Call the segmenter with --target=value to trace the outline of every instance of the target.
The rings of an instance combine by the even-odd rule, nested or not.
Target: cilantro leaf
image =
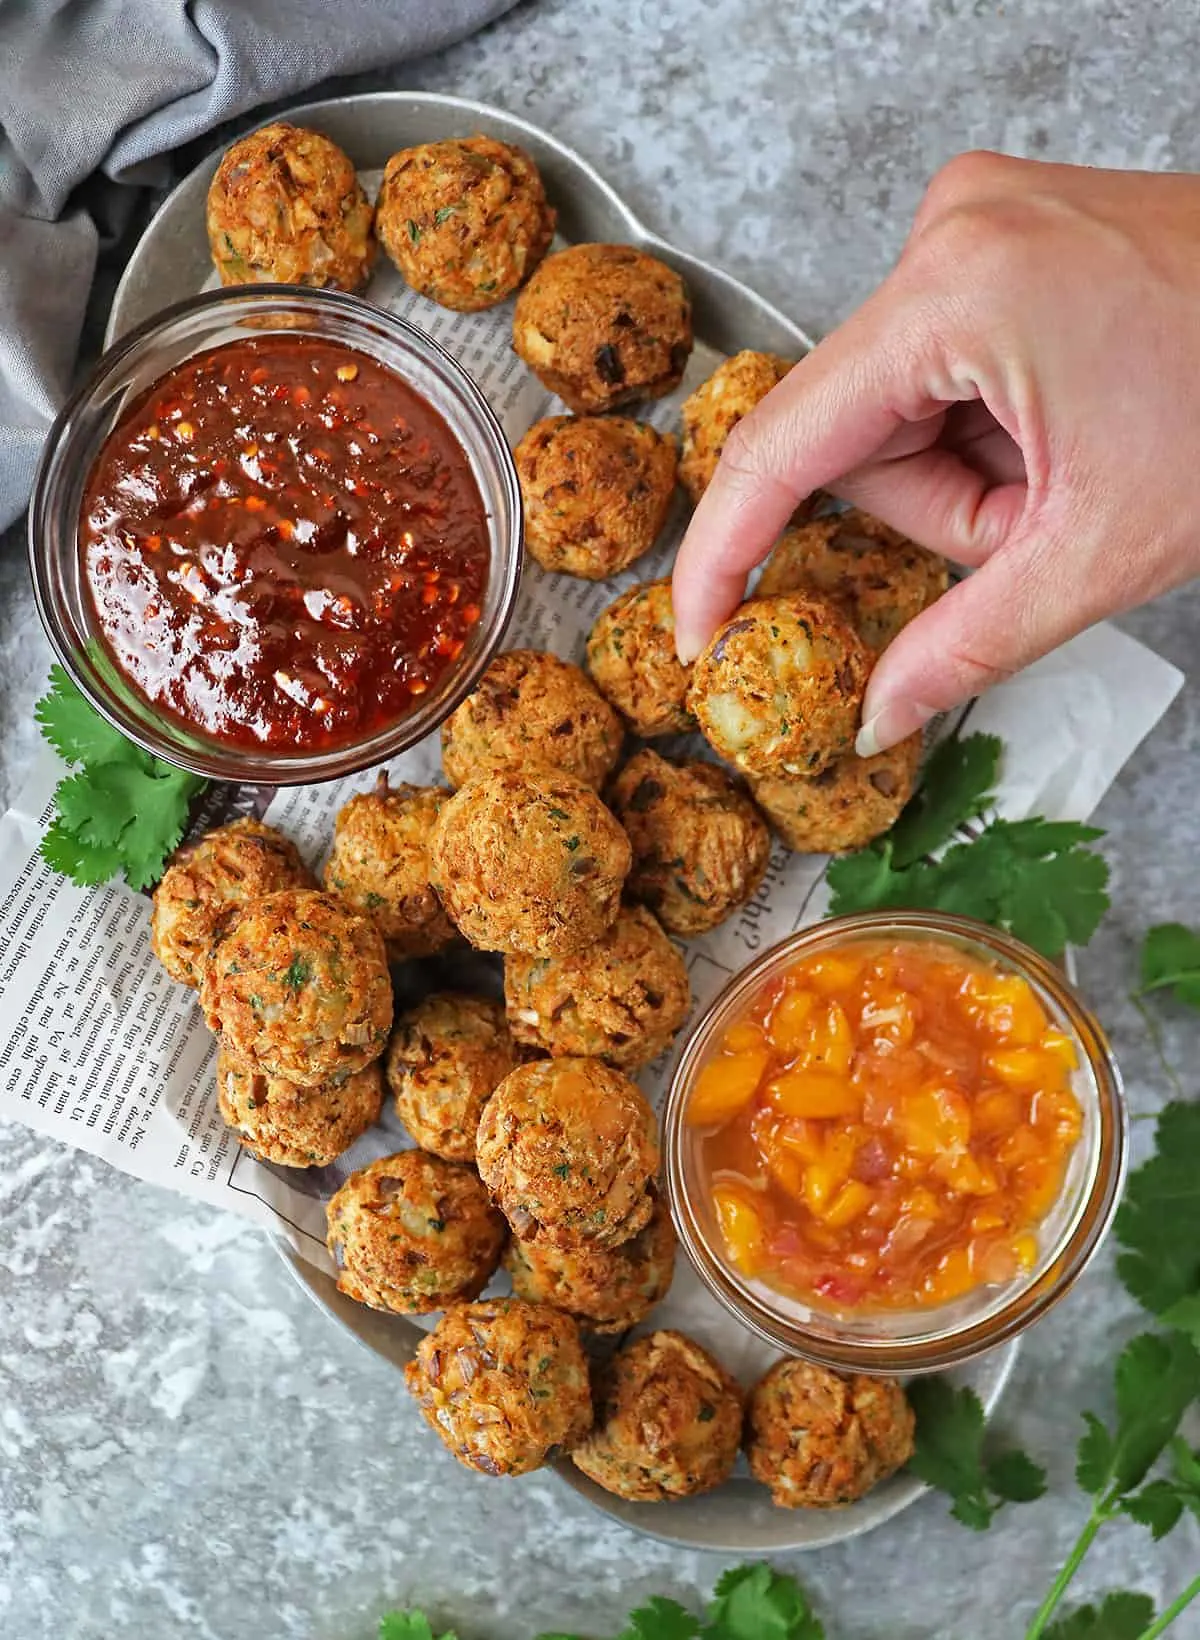
[[[41,839],[39,852],[48,865],[81,886],[96,886],[109,881],[121,867],[121,857],[118,849],[85,843],[71,833],[59,820],[54,820]]]
[[[1093,1414],[1084,1415],[1087,1427],[1078,1447],[1077,1478],[1082,1489],[1110,1503],[1139,1487],[1149,1471],[1175,1435],[1184,1412],[1200,1394],[1200,1356],[1189,1340],[1179,1333],[1166,1335],[1142,1334],[1132,1339],[1119,1356],[1115,1371],[1117,1417],[1114,1432],[1107,1429]]]
[[[82,765],[78,772],[60,782],[55,794],[56,817],[42,841],[41,854],[48,864],[82,886],[106,882],[122,870],[132,888],[146,888],[155,881],[184,832],[192,799],[207,782],[144,752],[98,717],[59,666],[51,669],[51,688],[34,709],[44,735],[67,761]]]
[[[49,691],[35,704],[34,715],[44,737],[67,763],[95,766],[114,761],[149,765],[149,757],[111,725],[92,708],[61,666],[56,663],[49,668]]]
[[[1125,1251],[1117,1258],[1117,1271],[1129,1292],[1145,1308],[1178,1326],[1198,1337],[1196,1297],[1200,1294],[1200,1104],[1172,1103],[1161,1112],[1157,1121],[1155,1154],[1131,1175],[1116,1221],[1116,1237]]]
[[[1106,861],[1086,846],[1103,834],[1096,829],[1074,823],[1036,819],[1014,822],[995,820],[971,841],[954,844],[938,861],[920,861],[899,869],[890,836],[866,850],[831,861],[825,876],[831,891],[831,914],[873,909],[930,908],[975,917],[1007,930],[1050,956],[1058,956],[1067,943],[1087,943],[1108,906]]]
[[[952,1516],[970,1529],[982,1532],[990,1525],[997,1510],[1006,1502],[1030,1502],[1045,1492],[1045,1473],[1024,1452],[1014,1449],[986,1459],[983,1451],[987,1421],[981,1401],[970,1387],[956,1389],[944,1378],[921,1379],[909,1386],[908,1395],[917,1417],[916,1448],[907,1468],[921,1480],[953,1497]]]
[[[453,1631],[446,1631],[439,1636],[435,1632],[427,1616],[419,1611],[394,1611],[383,1616],[380,1621],[378,1640],[458,1640]]]
[[[1122,1591],[1108,1595],[1099,1607],[1089,1605],[1079,1608],[1067,1617],[1053,1624],[1044,1631],[1044,1640],[1137,1640],[1154,1620],[1155,1612],[1153,1601],[1144,1594]]]
[[[824,1628],[812,1610],[804,1590],[794,1578],[776,1572],[766,1563],[755,1563],[728,1571],[718,1580],[702,1634],[704,1640],[825,1640]]]
[[[901,869],[930,854],[948,840],[961,824],[979,815],[989,803],[998,772],[1003,743],[997,735],[973,734],[959,739],[951,737],[940,742],[927,760],[919,788],[890,831],[894,864]]]
[[[655,1596],[644,1606],[633,1611],[618,1640],[695,1640],[701,1631],[700,1621],[675,1600]]]
[[[1165,923],[1150,928],[1144,938],[1141,954],[1141,984],[1138,994],[1143,995],[1159,989],[1168,989],[1177,1000],[1193,1008],[1200,1008],[1200,935],[1180,923]]]
[[[1122,1512],[1149,1529],[1155,1542],[1168,1535],[1183,1515],[1184,1504],[1176,1488],[1170,1480],[1164,1478],[1153,1481],[1123,1501],[1121,1505]]]

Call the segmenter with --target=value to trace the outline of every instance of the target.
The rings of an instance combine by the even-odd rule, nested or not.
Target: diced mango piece
[[[924,1295],[928,1302],[938,1304],[948,1302],[968,1292],[976,1285],[979,1278],[973,1270],[970,1252],[966,1247],[955,1247],[946,1252],[925,1280]]]
[[[913,1039],[916,1027],[916,1015],[913,998],[906,992],[877,985],[871,989],[860,1014],[861,1029],[870,1033],[877,1039],[896,1046],[907,1046]]]
[[[854,1034],[844,1011],[837,1002],[829,1002],[822,1011],[815,1015],[810,1030],[810,1038],[807,1050],[811,1060],[818,1062],[823,1068],[844,1074],[849,1070],[855,1050]]]
[[[827,953],[809,959],[804,965],[803,971],[806,984],[821,996],[834,997],[845,993],[854,985],[862,970],[863,964],[861,959],[846,953]]]
[[[995,1089],[981,1095],[975,1100],[972,1116],[972,1132],[981,1137],[990,1137],[1011,1132],[1024,1122],[1028,1114],[1028,1101],[1022,1099],[1015,1093],[1006,1089]]]
[[[1036,1266],[1039,1251],[1037,1236],[1030,1232],[1024,1232],[1013,1239],[1012,1248],[1020,1272],[1026,1273]]]
[[[737,1021],[726,1029],[720,1046],[724,1053],[733,1055],[764,1048],[765,1034],[763,1028],[753,1021]]]
[[[905,1094],[895,1120],[905,1147],[923,1156],[939,1156],[964,1150],[969,1142],[971,1129],[970,1107],[964,1096],[957,1089],[935,1082]]]
[[[745,1108],[754,1096],[770,1061],[769,1051],[764,1047],[730,1055],[719,1055],[708,1063],[701,1071],[687,1106],[687,1121],[696,1126],[718,1125],[725,1122]]]
[[[1067,1034],[1056,1028],[1051,1028],[1042,1037],[1040,1046],[1043,1051],[1058,1059],[1065,1070],[1070,1071],[1078,1067],[1078,1054],[1074,1042]]]
[[[763,1224],[758,1210],[743,1193],[726,1187],[719,1187],[713,1194],[719,1228],[730,1260],[744,1275],[753,1276],[761,1266],[763,1247]]]
[[[806,1028],[816,1006],[816,997],[810,992],[789,987],[780,998],[771,1011],[769,1026],[770,1041],[778,1053],[787,1059],[802,1049],[807,1038]]]
[[[766,1149],[766,1164],[771,1177],[789,1196],[800,1202],[804,1199],[805,1168],[801,1158],[777,1143]]]
[[[1038,1094],[1034,1102],[1032,1112],[1033,1125],[1038,1129],[1051,1132],[1056,1142],[1056,1149],[1073,1146],[1081,1136],[1083,1124],[1082,1111],[1077,1099],[1069,1089],[1062,1088]]]
[[[869,1187],[859,1181],[851,1180],[843,1185],[822,1213],[823,1222],[830,1228],[837,1229],[850,1224],[864,1213],[871,1204],[873,1196]]]
[[[1061,1171],[1055,1164],[1042,1160],[1029,1162],[1018,1168],[1016,1174],[1016,1188],[1028,1218],[1039,1220],[1047,1214],[1058,1197],[1062,1181]]]
[[[1044,1034],[1048,1025],[1044,1010],[1028,983],[1016,975],[995,975],[979,986],[974,993],[976,1001],[981,1005],[980,1017],[989,1033],[1004,1038],[1009,1045],[1034,1045]]]
[[[1007,1221],[1004,1213],[991,1205],[977,1210],[972,1215],[970,1222],[971,1229],[978,1234],[1004,1228]]]
[[[988,1163],[978,1159],[969,1152],[939,1158],[933,1169],[936,1177],[944,1183],[948,1189],[956,1194],[978,1195],[982,1196],[994,1194],[999,1188],[999,1180],[994,1168]]]
[[[1033,1089],[1045,1086],[1055,1086],[1061,1083],[1063,1072],[1057,1058],[1032,1047],[1011,1047],[993,1051],[985,1056],[985,1063],[990,1073],[1007,1086]]]
[[[786,1116],[810,1119],[829,1119],[856,1115],[861,1107],[861,1094],[847,1078],[819,1068],[788,1070],[768,1084],[767,1095],[773,1107]]]
[[[779,1122],[775,1132],[776,1143],[803,1161],[814,1161],[821,1155],[823,1147],[821,1128],[817,1123],[800,1118]]]

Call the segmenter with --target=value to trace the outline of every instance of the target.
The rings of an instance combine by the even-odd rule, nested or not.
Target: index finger
[[[677,652],[685,663],[695,658],[717,627],[743,599],[748,572],[765,557],[801,500],[870,459],[905,423],[933,416],[954,398],[937,397],[929,385],[927,365],[935,327],[934,305],[901,297],[891,279],[848,320],[798,363],[731,433],[714,476],[698,506],[677,555],[673,584]]]

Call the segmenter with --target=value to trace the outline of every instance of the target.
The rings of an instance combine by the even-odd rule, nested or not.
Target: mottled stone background
[[[418,1601],[469,1637],[522,1640],[541,1627],[613,1633],[634,1598],[656,1590],[697,1597],[722,1569],[718,1559],[669,1551],[606,1523],[545,1476],[502,1485],[472,1480],[424,1434],[394,1375],[339,1334],[308,1304],[257,1233],[12,1127],[0,1140],[0,1632],[8,1639],[365,1640],[387,1604]],[[892,261],[929,173],[954,152],[979,144],[1093,164],[1200,169],[1195,6],[1127,0],[858,0],[532,0],[482,36],[439,59],[370,82],[462,93],[518,111],[578,146],[658,230],[740,274],[814,330],[829,327],[871,288]],[[831,1640],[1007,1640],[1018,1635],[1083,1518],[1070,1478],[1080,1409],[1107,1409],[1110,1359],[1137,1321],[1104,1262],[1026,1346],[1001,1421],[1051,1464],[1052,1495],[976,1538],[946,1520],[944,1503],[931,1498],[868,1540],[794,1560],[825,1615]],[[1114,871],[1114,911],[1082,960],[1082,985],[1110,1024],[1138,1113],[1162,1102],[1165,1083],[1127,993],[1139,931],[1166,916],[1200,921],[1196,867],[1197,707],[1190,689],[1128,768],[1101,811]],[[0,561],[1,730],[11,791],[31,744],[29,714],[48,665],[14,538]],[[1080,1582],[1080,1595],[1127,1583],[1169,1599],[1200,1560],[1194,1524],[1155,1551],[1134,1528],[1115,1527]],[[1200,599],[1194,589],[1128,619],[1127,627],[1183,666],[1194,658]],[[1187,1075],[1197,1027],[1165,1009],[1168,1052]],[[1200,1636],[1200,1615],[1173,1632]]]

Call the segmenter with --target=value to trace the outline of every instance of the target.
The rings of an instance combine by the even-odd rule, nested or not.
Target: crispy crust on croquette
[[[541,381],[576,413],[607,411],[643,398],[659,398],[679,384],[693,345],[691,306],[682,278],[656,258],[630,245],[578,244],[546,257],[518,296],[513,323],[513,348]]]
[[[666,579],[632,586],[603,611],[593,625],[587,641],[587,665],[595,684],[637,734],[648,737],[690,732],[697,726],[686,702],[692,668],[679,662],[675,647],[675,630],[670,581]]]

